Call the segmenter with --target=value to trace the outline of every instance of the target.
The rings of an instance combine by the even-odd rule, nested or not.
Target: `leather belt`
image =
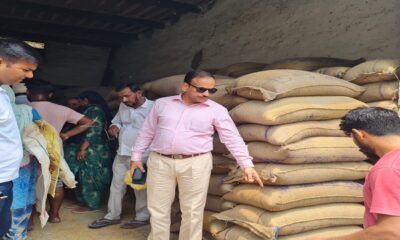
[[[174,159],[183,159],[199,156],[204,154],[206,153],[201,153],[188,155],[178,154],[164,154],[156,152],[158,154],[162,156]]]

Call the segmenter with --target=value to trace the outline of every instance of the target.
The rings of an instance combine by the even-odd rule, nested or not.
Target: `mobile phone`
[[[146,181],[147,175],[147,167],[144,163],[143,167],[145,170],[144,174],[139,168],[137,168],[135,169],[132,177],[132,182],[133,184],[137,184],[144,185]]]

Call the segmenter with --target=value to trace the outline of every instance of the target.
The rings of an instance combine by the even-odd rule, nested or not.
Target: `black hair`
[[[0,39],[0,57],[4,59],[5,59],[6,62],[10,62],[13,63],[22,60],[24,60],[32,64],[38,64],[41,60],[41,58],[38,51],[24,42],[16,39],[10,38],[4,38]]]
[[[358,108],[350,111],[347,115],[342,118],[340,125],[340,129],[344,131],[348,135],[350,135],[353,129],[363,130],[369,134],[377,136],[396,135],[400,135],[400,119],[397,113],[393,111],[386,109],[378,107],[370,107],[368,108]]]
[[[115,91],[119,92],[120,91],[121,91],[126,88],[129,88],[132,92],[136,92],[141,90],[140,85],[133,83],[124,83],[117,85],[115,89]]]
[[[98,92],[94,91],[83,91],[85,92],[81,92],[78,96],[79,99],[87,99],[90,104],[95,104],[99,106],[105,113],[107,123],[110,123],[112,119],[112,116],[107,103],[105,100]]]
[[[40,79],[31,79],[33,80],[26,81],[26,83],[25,84],[30,93],[31,93],[34,95],[47,95],[51,93],[54,93],[55,90],[53,86],[50,82]]]
[[[187,72],[184,78],[184,82],[190,84],[191,84],[193,79],[199,77],[210,77],[214,79],[216,78],[210,73],[206,71],[202,70],[193,70],[188,72]]]

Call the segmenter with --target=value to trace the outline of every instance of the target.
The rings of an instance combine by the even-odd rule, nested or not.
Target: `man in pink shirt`
[[[364,219],[364,230],[343,237],[329,238],[327,239],[344,240],[356,240],[360,239],[367,240],[371,239],[378,240],[396,240],[400,239],[400,119],[397,113],[383,108],[359,108],[349,112],[343,119],[340,126],[345,133],[352,136],[354,141],[359,147],[361,152],[368,156],[375,164],[366,177],[363,191],[365,208]]]
[[[77,125],[77,126],[64,133],[61,133],[60,136],[64,141],[70,138],[88,130],[93,125],[93,121],[87,117],[67,107],[50,102],[49,100],[53,96],[54,90],[53,86],[48,82],[41,80],[33,80],[26,84],[28,89],[27,94],[30,105],[36,109],[44,120],[51,124],[59,134],[66,122],[71,123]],[[59,210],[63,200],[64,192],[63,184],[59,178],[54,198],[51,198],[50,203],[49,222],[54,223],[60,222]],[[60,152],[64,152],[62,148]],[[62,143],[60,139],[61,147]]]
[[[179,240],[202,240],[202,228],[203,214],[212,166],[212,158],[211,151],[213,147],[212,137],[216,130],[219,135],[221,142],[225,144],[237,161],[239,165],[244,171],[244,178],[249,182],[257,182],[261,187],[263,184],[253,166],[252,159],[249,155],[247,147],[238,132],[234,123],[230,117],[226,108],[208,99],[209,95],[216,92],[215,85],[215,78],[210,74],[204,71],[192,71],[186,74],[182,88],[183,94],[157,100],[142,126],[133,150],[131,165],[131,172],[138,168],[143,172],[145,171],[140,160],[144,151],[150,146],[151,153],[148,160],[147,192],[148,196],[148,206],[151,216],[151,231],[148,240],[169,240],[171,205],[175,196],[176,184],[179,188],[179,196],[182,214],[182,222]]]

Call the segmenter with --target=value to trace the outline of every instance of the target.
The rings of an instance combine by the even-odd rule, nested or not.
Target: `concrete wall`
[[[69,86],[96,86],[100,85],[103,78],[103,76],[107,63],[110,49],[106,48],[92,47],[88,46],[48,42],[45,46],[45,61],[40,67],[37,72],[37,76],[45,79],[55,84]]]
[[[119,49],[113,62],[113,67],[115,71],[115,82],[134,81],[139,82],[177,73],[182,73],[190,69],[190,65],[193,57],[199,50],[203,50],[203,58],[201,68],[220,68],[233,63],[245,61],[268,62],[290,57],[335,57],[356,59],[363,56],[369,59],[383,57],[399,57],[400,41],[400,1],[396,0],[217,0],[213,8],[204,14],[197,15],[193,14],[184,15],[177,23],[162,30],[156,31],[151,37],[136,41]]]

